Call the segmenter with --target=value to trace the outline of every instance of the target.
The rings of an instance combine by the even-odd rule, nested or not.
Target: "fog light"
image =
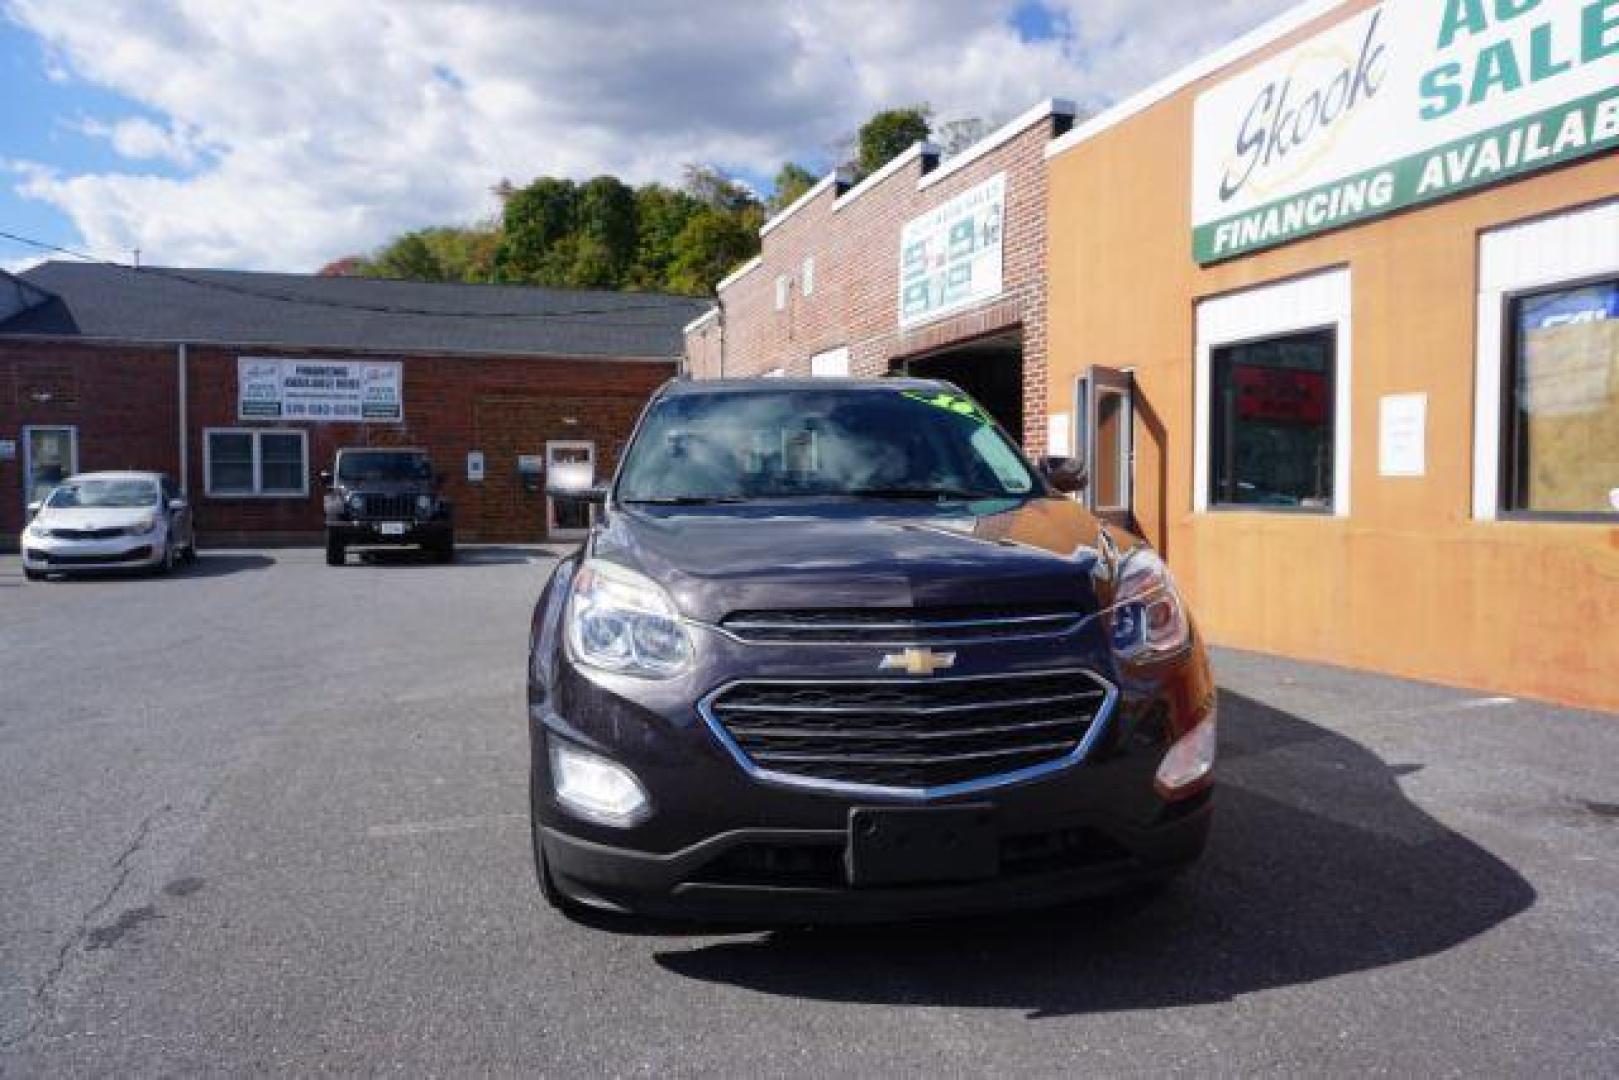
[[[1155,777],[1155,787],[1161,797],[1171,800],[1184,798],[1201,789],[1207,782],[1215,762],[1217,741],[1217,717],[1212,708],[1205,718],[1172,745],[1159,767]]]
[[[583,818],[611,826],[626,827],[645,819],[650,814],[650,802],[644,788],[628,769],[602,757],[553,740],[549,744],[552,775],[558,802]]]

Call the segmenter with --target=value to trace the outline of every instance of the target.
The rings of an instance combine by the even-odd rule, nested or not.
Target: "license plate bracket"
[[[976,804],[946,807],[852,808],[849,814],[849,840],[845,857],[850,884],[859,887],[976,881],[995,876],[999,868],[999,840],[992,806]]]
[[[378,525],[378,530],[381,535],[388,536],[403,536],[406,530],[405,524],[401,522],[383,522]]]

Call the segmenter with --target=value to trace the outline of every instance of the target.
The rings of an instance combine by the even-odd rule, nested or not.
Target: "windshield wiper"
[[[689,506],[742,503],[749,500],[741,496],[727,495],[683,495],[679,496],[665,496],[628,499],[622,501],[627,505]]]
[[[901,487],[853,489],[840,493],[848,497],[863,498],[905,500],[973,500],[1011,497],[1007,493],[975,491],[953,488]]]

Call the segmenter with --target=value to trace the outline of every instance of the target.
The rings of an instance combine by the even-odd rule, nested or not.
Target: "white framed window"
[[[821,378],[847,378],[850,370],[850,353],[848,347],[844,346],[819,353],[811,357],[811,376]]]
[[[1349,269],[1340,268],[1202,301],[1197,306],[1193,510],[1223,509],[1316,511],[1346,518],[1350,512],[1352,280]]]
[[[813,256],[806,256],[803,261],[801,275],[801,290],[804,297],[813,295],[815,288],[815,260]]]
[[[775,309],[780,312],[786,309],[789,290],[789,278],[785,275],[778,275],[775,282]]]
[[[1472,508],[1475,519],[1612,520],[1619,511],[1619,200],[1487,231],[1480,236]]]
[[[307,432],[297,429],[208,428],[204,432],[205,493],[211,497],[278,498],[304,498],[309,494],[309,479]]]

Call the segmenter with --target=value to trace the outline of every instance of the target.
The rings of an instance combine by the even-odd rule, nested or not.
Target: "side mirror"
[[[178,497],[168,500],[167,507],[170,512],[178,512],[187,509],[188,503],[186,499],[182,497]]]
[[[28,519],[31,520],[43,509],[43,500],[36,500],[28,503],[26,509]]]
[[[1077,458],[1058,456],[1046,456],[1039,459],[1039,470],[1048,483],[1057,491],[1064,494],[1074,494],[1084,490],[1088,481],[1082,462]]]
[[[551,498],[560,502],[582,502],[600,506],[605,505],[609,492],[609,486],[604,484],[585,487],[547,487],[546,494]]]
[[[330,488],[333,482],[332,472],[328,469],[323,469],[318,472],[318,480],[323,487]]]

